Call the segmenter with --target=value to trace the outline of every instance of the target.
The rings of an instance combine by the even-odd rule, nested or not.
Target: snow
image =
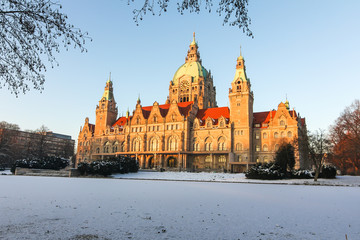
[[[201,172],[198,182],[178,181],[158,181],[103,178],[62,178],[50,177],[6,176],[0,175],[0,239],[239,239],[243,240],[292,239],[296,240],[345,239],[345,233],[350,240],[360,239],[360,203],[360,187],[309,186],[303,185],[232,183],[225,182],[200,182],[212,178]],[[241,175],[219,174],[216,178],[233,180],[242,179]],[[140,172],[132,176],[138,179],[143,176],[156,173]]]
[[[247,179],[243,173],[239,174],[221,173],[214,173],[202,172],[198,173],[186,172],[166,172],[144,171],[139,171],[138,173],[120,174],[115,174],[111,176],[115,178],[130,179],[164,180],[183,181],[217,182],[249,183],[276,184],[299,185],[313,185],[336,186],[347,186],[360,187],[360,176],[339,176],[335,179],[318,179],[318,182],[316,182],[312,179],[297,179],[275,180],[265,180]]]

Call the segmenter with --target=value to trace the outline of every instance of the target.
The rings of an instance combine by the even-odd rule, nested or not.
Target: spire
[[[126,112],[126,117],[128,120],[129,116],[129,107]]]
[[[111,82],[111,72],[110,72],[108,81],[106,82],[109,83]]]
[[[290,110],[290,107],[289,102],[287,98],[287,94],[286,93],[286,98],[285,105],[287,110]]]
[[[195,40],[195,31],[193,34],[193,40],[190,44],[186,59],[185,60],[186,63],[193,62],[201,62],[200,57],[200,55],[198,51],[198,46]]]
[[[109,100],[112,101],[113,99],[113,90],[111,78],[111,72],[108,80],[107,80],[104,92],[102,98],[102,99],[105,98],[105,100]]]
[[[140,94],[138,95],[137,104],[140,104],[141,102],[140,98]]]
[[[195,39],[195,32],[193,32],[193,39],[190,45],[197,45]]]

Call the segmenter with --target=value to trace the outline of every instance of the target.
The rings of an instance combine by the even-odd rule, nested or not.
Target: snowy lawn
[[[349,240],[360,239],[360,187],[340,187],[268,184],[248,184],[209,182],[163,181],[87,178],[71,178],[12,176],[0,176],[0,239],[220,239],[263,240],[272,239],[311,240],[327,239],[342,240],[347,233]]]
[[[202,172],[198,173],[184,172],[160,172],[142,171],[137,172],[139,173],[119,174],[115,174],[111,176],[115,178],[132,179],[162,180],[187,181],[198,181],[221,182],[248,183],[264,183],[289,184],[300,185],[298,184],[311,185],[340,186],[349,186],[360,187],[360,176],[339,176],[335,179],[318,179],[318,182],[316,182],[312,179],[302,179],[280,180],[263,180],[247,179],[244,174],[216,173],[212,173]]]

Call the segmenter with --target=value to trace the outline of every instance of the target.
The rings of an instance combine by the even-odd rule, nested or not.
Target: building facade
[[[229,82],[229,99],[230,107],[218,107],[216,101],[216,92],[211,73],[203,67],[194,34],[184,63],[175,73],[169,87],[169,96],[163,105],[156,102],[151,106],[142,106],[140,99],[137,100],[136,107],[131,116],[128,111],[126,116],[117,117],[118,112],[113,92],[111,78],[106,83],[104,93],[96,108],[96,125],[89,123],[89,118],[85,118],[85,125],[81,127],[78,139],[77,162],[98,160],[121,155],[137,157],[141,168],[160,168],[182,170],[211,170],[239,172],[246,170],[249,166],[258,162],[267,162],[273,160],[276,151],[283,142],[290,142],[296,145],[296,166],[304,168],[306,163],[300,142],[306,131],[305,119],[300,117],[294,110],[290,110],[288,101],[279,104],[276,110],[261,112],[253,112],[254,95],[251,89],[250,79],[246,75],[245,61],[242,55],[237,58],[234,79]]]

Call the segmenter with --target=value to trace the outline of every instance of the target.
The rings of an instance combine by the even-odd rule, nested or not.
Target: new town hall
[[[194,33],[194,38],[190,45],[185,62],[175,73],[169,87],[169,95],[164,105],[154,101],[153,106],[142,106],[139,98],[136,107],[131,116],[128,111],[126,116],[117,117],[118,113],[111,80],[107,80],[104,92],[96,109],[96,120],[95,125],[90,123],[87,117],[84,125],[81,129],[78,138],[77,157],[77,162],[105,159],[111,156],[125,155],[138,158],[141,168],[160,168],[182,170],[213,170],[239,172],[258,162],[265,162],[273,160],[276,151],[283,142],[298,142],[302,133],[306,132],[305,119],[300,117],[294,110],[290,110],[288,101],[279,104],[276,110],[261,112],[253,112],[254,97],[249,79],[246,75],[245,60],[241,55],[237,58],[234,79],[230,81],[229,98],[230,107],[218,107],[216,101],[216,93],[211,73],[203,67]],[[302,167],[304,155],[300,146],[296,152],[297,167]]]

